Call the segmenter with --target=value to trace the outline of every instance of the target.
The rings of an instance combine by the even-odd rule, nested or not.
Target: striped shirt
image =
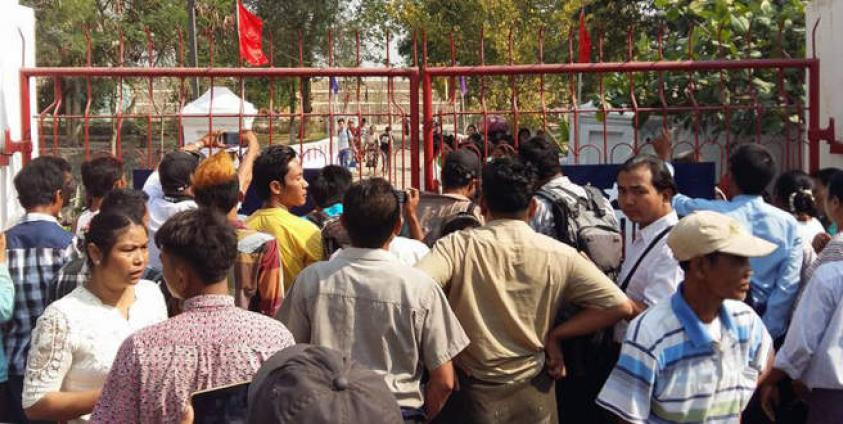
[[[766,365],[772,346],[772,341],[760,318],[750,307],[741,302],[725,300],[720,310],[721,337],[719,341],[714,340],[706,326],[685,301],[680,287],[676,294],[646,311],[631,323],[624,342],[620,358],[598,397],[597,403],[627,421],[634,423],[737,423],[756,387],[757,380]]]

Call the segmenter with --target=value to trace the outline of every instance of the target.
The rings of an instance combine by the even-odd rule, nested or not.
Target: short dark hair
[[[128,216],[135,222],[142,222],[147,210],[148,195],[141,190],[129,189],[116,189],[108,192],[103,199],[100,209],[100,213],[109,213],[122,214]]]
[[[486,204],[492,213],[509,214],[509,215],[523,213],[528,209],[535,190],[535,172],[527,165],[517,159],[508,157],[503,157],[494,160],[484,167],[482,177],[482,193]]]
[[[271,193],[269,186],[272,181],[277,181],[283,186],[285,183],[285,177],[289,170],[289,163],[296,158],[296,153],[294,149],[285,145],[273,145],[264,150],[255,161],[253,169],[253,183],[256,193],[261,200],[269,200]]]
[[[14,179],[14,185],[18,195],[19,202],[24,209],[28,209],[53,203],[56,191],[63,191],[65,187],[65,174],[71,170],[69,163],[62,158],[47,156],[42,156],[32,160],[18,172]]]
[[[84,162],[81,166],[81,178],[87,194],[92,197],[101,198],[114,188],[114,184],[123,177],[123,161],[110,155],[97,158]]]
[[[533,166],[538,174],[539,180],[545,180],[561,172],[561,167],[559,159],[560,155],[559,147],[555,144],[550,142],[543,137],[535,136],[520,144],[518,150],[519,158],[524,162]]]
[[[400,218],[400,204],[389,182],[381,178],[372,178],[352,184],[343,199],[343,222],[354,247],[379,248],[392,236],[394,228]]]
[[[701,256],[706,259],[710,263],[714,262],[719,258],[720,252],[715,251]],[[690,270],[690,259],[685,261],[681,261],[678,263],[683,272],[688,273]]]
[[[643,154],[631,158],[624,162],[619,168],[618,173],[623,172],[630,172],[640,167],[648,167],[651,173],[651,183],[658,192],[671,191],[671,197],[679,192],[672,174],[664,161],[654,156]]]
[[[240,191],[239,180],[235,177],[234,179],[221,183],[209,186],[194,187],[194,200],[199,206],[213,208],[223,214],[227,214],[238,204]]]
[[[834,175],[840,172],[843,172],[840,168],[832,167],[828,167],[817,170],[811,173],[811,177],[817,180],[824,186],[828,187],[831,180]]]
[[[828,186],[828,192],[827,199],[836,198],[841,202],[843,202],[843,172],[838,172],[833,175],[830,180]]]
[[[225,279],[235,262],[237,255],[237,237],[234,229],[226,220],[222,214],[212,209],[202,208],[180,212],[168,219],[155,234],[155,241],[160,250],[180,259],[192,269],[203,283],[210,284],[218,282]]]
[[[343,167],[335,165],[324,166],[310,184],[308,191],[314,202],[319,208],[325,208],[337,203],[341,202],[344,194],[352,184],[353,177],[350,171]]]
[[[132,225],[139,225],[143,227],[145,231],[147,230],[143,223],[142,218],[122,213],[116,210],[111,210],[107,211],[102,211],[93,217],[85,234],[85,249],[88,244],[94,244],[106,258],[107,257],[121,235],[128,231],[128,227]],[[89,267],[93,265],[91,257],[86,254]]]
[[[337,121],[338,123],[341,122],[345,122],[345,119],[343,118],[339,118]]]
[[[792,170],[782,173],[777,179],[774,186],[774,195],[780,204],[787,208],[788,211],[793,214],[806,214],[816,218],[818,214],[817,206],[813,194],[814,183],[810,176],[802,170]]]
[[[743,194],[752,195],[761,195],[773,179],[776,173],[776,165],[772,154],[762,145],[755,143],[745,143],[737,146],[731,154],[728,160],[729,168],[732,178],[734,182]]]

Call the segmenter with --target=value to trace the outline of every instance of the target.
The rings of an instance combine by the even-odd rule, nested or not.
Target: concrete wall
[[[843,41],[843,0],[813,0],[806,6],[806,50],[808,58],[815,54],[820,60],[820,79],[821,83],[820,96],[820,122],[821,128],[827,126],[829,117],[833,117],[836,121],[836,140],[843,142],[843,71]],[[820,167],[834,166],[843,168],[843,154],[830,154],[828,142],[822,142],[820,153]],[[816,34],[816,52],[813,51],[812,40],[812,29],[818,18],[820,19]]]

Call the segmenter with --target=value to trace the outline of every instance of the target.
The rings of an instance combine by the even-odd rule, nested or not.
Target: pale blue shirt
[[[774,252],[766,257],[750,258],[753,274],[751,280],[752,287],[750,295],[758,312],[763,312],[762,319],[772,337],[777,338],[786,332],[790,313],[798,292],[803,254],[803,245],[796,220],[792,215],[765,202],[761,196],[739,195],[729,201],[694,199],[680,194],[673,197],[673,207],[681,217],[698,210],[708,210],[723,213],[737,219],[753,235],[778,245]]]
[[[788,336],[776,356],[775,367],[785,372],[793,379],[801,380],[807,387],[814,389],[818,388],[836,390],[843,390],[843,317],[843,261],[835,261],[821,265],[814,273],[806,287],[796,309]]]

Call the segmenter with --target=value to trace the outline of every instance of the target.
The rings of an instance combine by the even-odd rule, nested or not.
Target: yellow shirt
[[[504,383],[527,380],[537,375],[545,365],[544,342],[561,305],[569,303],[583,307],[610,308],[624,303],[626,298],[616,285],[593,264],[567,245],[535,232],[525,222],[516,220],[495,220],[482,227],[458,232],[439,240],[428,255],[415,265],[443,286],[452,308],[472,343],[456,358],[455,363],[470,376],[489,383]]]
[[[266,208],[255,211],[246,221],[247,226],[252,229],[270,234],[276,238],[281,254],[281,258],[284,277],[285,291],[291,287],[300,271],[310,264],[323,259],[321,232],[317,226],[305,219],[292,214],[287,209],[280,208]]]

